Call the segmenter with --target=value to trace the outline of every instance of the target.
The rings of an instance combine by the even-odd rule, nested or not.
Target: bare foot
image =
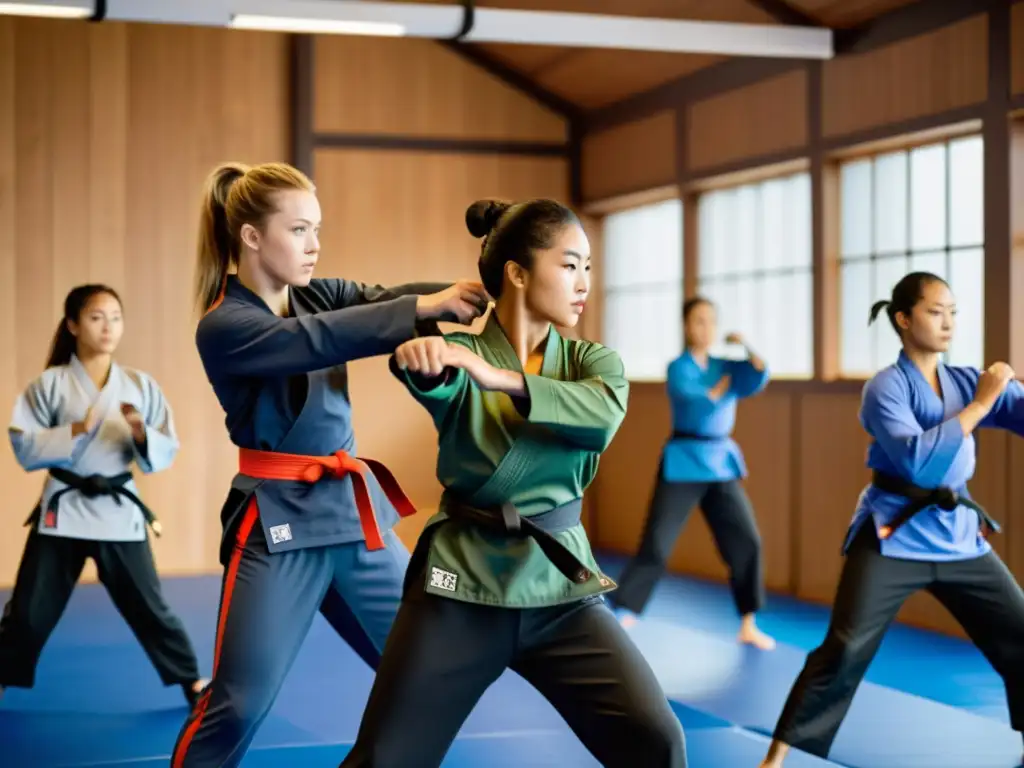
[[[765,651],[774,650],[776,646],[776,641],[770,636],[761,631],[756,625],[752,615],[744,616],[737,639],[741,643],[748,644]]]
[[[785,757],[789,750],[789,746],[781,742],[773,740],[769,747],[768,753],[758,768],[782,768]]]

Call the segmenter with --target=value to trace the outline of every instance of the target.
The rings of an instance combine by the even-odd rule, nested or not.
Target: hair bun
[[[466,212],[466,222],[468,230],[474,237],[481,238],[486,237],[492,230],[504,214],[510,208],[510,204],[496,200],[485,199],[477,201],[470,205]]]

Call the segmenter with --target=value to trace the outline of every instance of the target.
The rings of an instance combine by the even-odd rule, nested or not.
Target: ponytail
[[[48,357],[44,368],[67,365],[70,361],[77,348],[77,343],[76,339],[69,329],[66,318],[62,317],[53,337]]]
[[[101,284],[85,284],[73,288],[65,297],[63,316],[53,336],[45,368],[67,365],[77,350],[77,339],[71,332],[68,322],[78,322],[83,311],[94,296],[100,294],[107,294],[111,296],[121,304],[121,300],[117,292],[111,287]]]
[[[868,323],[869,326],[874,322],[882,310],[888,308],[891,304],[891,300],[880,300],[873,305],[870,312]]]
[[[267,217],[276,211],[275,193],[295,190],[315,193],[315,187],[303,173],[285,163],[268,163],[251,167],[238,162],[228,162],[217,166],[208,176],[204,190],[200,218],[195,280],[195,303],[202,312],[210,311],[222,295],[230,269],[237,266],[241,252],[240,233],[243,225],[262,226]]]
[[[227,206],[230,192],[235,182],[243,177],[249,168],[239,163],[226,163],[217,167],[208,177],[205,185],[201,211],[195,281],[195,300],[201,310],[206,311],[213,305],[220,293],[230,268],[237,260],[237,252],[228,223]]]
[[[926,272],[913,272],[903,277],[894,287],[890,299],[877,301],[871,308],[868,324],[872,324],[884,308],[895,332],[902,337],[902,331],[897,320],[897,315],[901,313],[909,317],[914,307],[921,298],[925,287],[934,282],[938,282],[948,286],[945,280],[935,274]]]

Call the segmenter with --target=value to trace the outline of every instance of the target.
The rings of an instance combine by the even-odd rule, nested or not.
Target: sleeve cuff
[[[515,399],[517,409],[523,417],[534,423],[558,423],[557,399],[555,393],[556,381],[534,374],[523,374],[527,397]]]
[[[419,398],[445,400],[450,398],[459,385],[460,374],[464,374],[464,372],[448,367],[440,377],[428,377],[400,369],[397,364],[396,358],[392,356],[389,360],[389,368],[392,374],[415,395]]]

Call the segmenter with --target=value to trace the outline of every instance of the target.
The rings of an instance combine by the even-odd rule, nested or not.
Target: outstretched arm
[[[288,376],[330,367],[354,360],[392,352],[402,342],[413,337],[418,316],[418,297],[408,296],[383,302],[334,310],[317,314],[286,318],[279,317],[260,307],[236,303],[222,306],[201,320],[196,337],[199,352],[210,378],[225,376]]]

